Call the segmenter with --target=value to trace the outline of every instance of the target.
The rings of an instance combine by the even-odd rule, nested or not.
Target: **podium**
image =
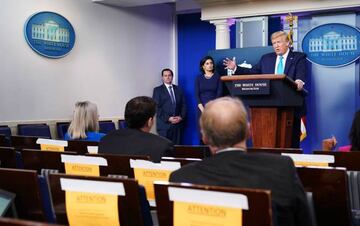
[[[222,76],[221,79],[226,85],[229,91],[232,96],[238,96],[250,110],[250,118],[253,146],[258,147],[291,148],[291,142],[294,113],[294,108],[303,106],[304,100],[305,90],[301,91],[297,91],[295,82],[285,75],[263,74],[258,75],[246,75]]]

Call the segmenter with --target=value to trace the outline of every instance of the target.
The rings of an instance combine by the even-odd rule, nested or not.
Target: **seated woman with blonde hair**
[[[84,101],[82,102],[77,102],[75,105],[74,115],[67,132],[64,137],[65,140],[78,140],[95,141],[99,141],[106,134],[98,132],[99,128],[98,118],[99,118],[98,112],[96,104],[92,103],[88,101]]]

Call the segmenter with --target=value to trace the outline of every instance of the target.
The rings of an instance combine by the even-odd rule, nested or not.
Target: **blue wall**
[[[202,58],[207,55],[208,51],[215,49],[215,26],[205,21],[204,22],[200,20],[201,14],[199,13],[195,13],[193,14],[181,14],[177,16],[178,26],[178,84],[184,90],[188,111],[187,118],[185,127],[183,143],[186,144],[199,144],[200,137],[198,133],[197,110],[197,104],[195,99],[194,90],[195,78],[200,72],[199,63]],[[231,47],[235,48],[235,38],[231,38]],[[235,36],[235,26],[232,26],[231,31],[231,36]]]

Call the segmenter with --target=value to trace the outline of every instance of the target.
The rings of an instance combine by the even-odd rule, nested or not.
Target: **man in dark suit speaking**
[[[154,88],[153,93],[153,98],[157,104],[157,110],[156,121],[157,131],[159,135],[167,138],[172,141],[176,145],[181,144],[181,138],[184,121],[186,114],[186,106],[185,99],[183,93],[180,88],[172,83],[173,79],[173,73],[171,69],[166,68],[161,71],[163,84],[159,86]]]
[[[210,157],[200,162],[189,164],[173,172],[170,177],[170,182],[181,182],[210,185],[260,189],[266,189],[271,191],[274,225],[279,226],[311,226],[310,216],[304,191],[295,169],[293,162],[289,157],[271,154],[249,153],[246,152],[246,139],[248,131],[247,113],[241,101],[237,99],[228,97],[223,97],[210,102],[205,107],[200,119],[200,126],[204,143],[208,144],[213,155]]]
[[[274,51],[273,53],[269,53],[262,56],[259,62],[250,69],[237,66],[235,60],[231,60],[227,58],[223,62],[224,66],[228,69],[232,70],[236,74],[284,74],[296,82],[298,92],[299,91],[302,90],[306,80],[306,58],[305,54],[298,52],[294,52],[289,49],[290,42],[287,34],[283,31],[279,31],[272,34],[271,37],[272,44]],[[295,109],[293,128],[292,135],[292,147],[297,148],[299,147],[300,135],[300,118],[306,114],[306,107],[305,102],[302,107]]]

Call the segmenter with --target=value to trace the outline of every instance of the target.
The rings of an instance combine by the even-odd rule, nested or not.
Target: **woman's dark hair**
[[[349,135],[349,137],[351,144],[351,151],[355,150],[356,151],[360,151],[360,111],[357,111],[354,116],[351,128]]]
[[[215,68],[214,59],[210,56],[205,56],[205,57],[201,59],[200,64],[200,70],[204,75],[205,71],[203,70],[203,66],[207,60],[211,60],[214,66],[212,71],[214,74]]]

